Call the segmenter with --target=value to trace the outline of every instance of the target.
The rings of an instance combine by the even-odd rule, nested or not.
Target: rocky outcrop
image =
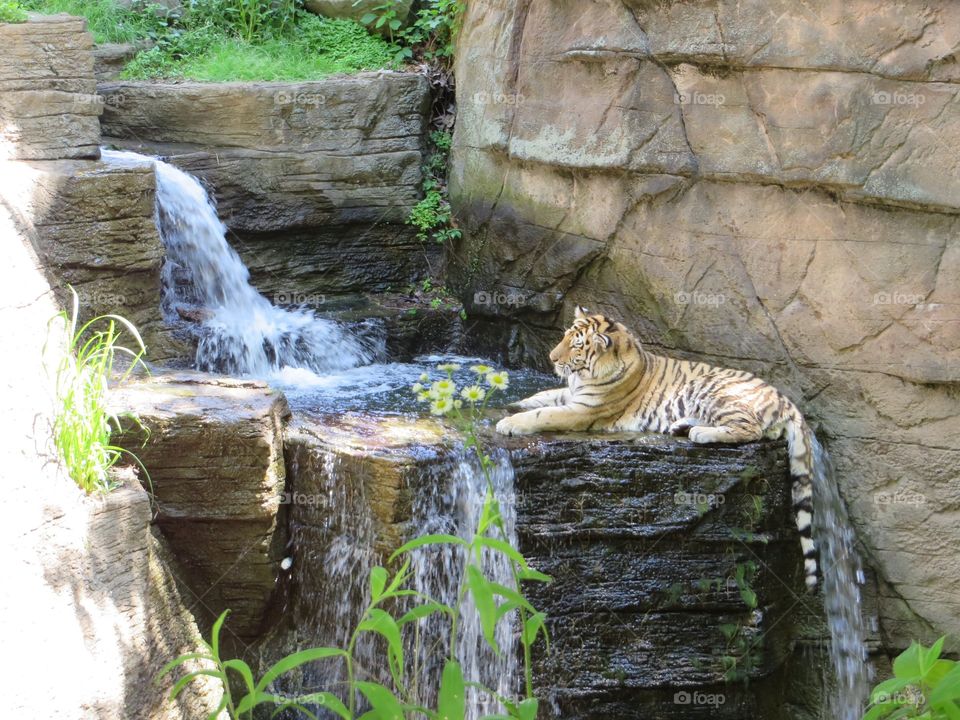
[[[958,500],[960,418],[955,400],[960,354],[957,155],[943,150],[960,131],[956,50],[960,39],[954,3],[914,0],[891,7],[869,0],[811,8],[787,2],[651,3],[612,0],[586,5],[565,0],[482,0],[468,7],[457,60],[459,114],[451,165],[451,194],[466,234],[452,255],[470,317],[495,319],[514,361],[541,364],[576,302],[624,319],[651,349],[756,371],[784,389],[824,431],[868,561],[878,569],[881,631],[891,647],[960,631],[956,602],[960,567],[949,549],[958,540],[951,509]]]
[[[781,443],[709,448],[663,438],[593,438],[543,439],[513,452],[518,500],[518,527],[522,549],[534,566],[554,577],[552,585],[530,585],[535,606],[547,613],[552,645],[550,654],[540,654],[537,672],[542,695],[550,700],[547,716],[561,718],[687,718],[707,704],[712,718],[781,718],[782,710],[772,698],[782,692],[780,669],[790,652],[795,630],[792,614],[798,604],[815,605],[802,589],[799,547],[791,527],[786,450]]]
[[[429,88],[425,79],[413,74],[381,73],[300,83],[199,83],[159,84],[143,82],[102,83],[98,89],[105,101],[102,123],[103,135],[139,152],[158,155],[209,183],[214,189],[220,215],[233,231],[272,232],[328,225],[403,222],[410,207],[418,200]]]
[[[284,397],[257,381],[237,381],[194,373],[184,373],[159,376],[124,387],[111,400],[116,410],[136,413],[142,429],[129,422],[118,443],[133,450],[147,471],[140,476],[155,502],[156,522],[184,570],[186,582],[198,611],[209,619],[230,608],[229,631],[241,640],[250,638],[261,631],[279,569],[285,539],[277,531],[277,517],[284,490],[283,425],[289,413]]]
[[[162,85],[138,82],[101,83],[98,90],[106,99],[102,127],[110,142],[145,153],[159,156],[208,183],[215,197],[219,214],[231,231],[229,239],[251,269],[258,288],[267,294],[378,292],[428,275],[439,254],[437,247],[417,242],[413,229],[403,223],[420,196],[422,153],[429,112],[429,86],[422,76],[397,73],[370,74],[302,83],[186,83]]]
[[[65,15],[46,16],[31,14],[27,23],[0,23],[0,159],[27,159],[99,158],[99,116],[102,110],[102,101],[96,94],[92,55],[93,41],[84,19]]]
[[[68,284],[77,291],[83,319],[109,313],[123,315],[137,327],[147,345],[147,359],[156,363],[186,355],[186,346],[177,341],[160,317],[161,273],[164,251],[154,218],[155,182],[152,165],[146,162],[66,160],[4,163],[3,176],[17,179],[0,187],[0,198],[13,211],[25,235],[29,237],[63,308],[71,305]],[[134,341],[127,337],[122,343],[133,347]]]
[[[84,495],[63,472],[51,443],[53,366],[43,362],[48,322],[59,308],[26,238],[21,238],[5,207],[0,205],[0,232],[5,260],[0,265],[0,315],[7,349],[0,398],[0,465],[3,469],[5,501],[0,507],[0,565],[6,589],[0,596],[0,612],[4,618],[4,647],[9,656],[19,658],[21,671],[6,690],[2,705],[8,717],[122,720],[204,720],[214,712],[219,700],[218,688],[207,678],[201,678],[174,703],[167,698],[175,677],[154,683],[157,672],[175,656],[200,650],[198,627],[176,581],[180,575],[163,538],[152,533],[149,496],[133,481],[102,497]]]
[[[377,14],[376,10],[384,4],[379,0],[305,0],[304,7],[311,12],[328,17],[337,18],[344,18],[359,21],[370,12]],[[390,7],[396,14],[396,18],[403,22],[407,19],[412,5],[412,0],[401,0]]]

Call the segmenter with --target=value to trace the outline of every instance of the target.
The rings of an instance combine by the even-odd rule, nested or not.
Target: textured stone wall
[[[892,647],[945,632],[958,635],[960,573],[954,512],[960,497],[960,311],[960,155],[952,150],[960,135],[959,66],[960,5],[945,1],[795,3],[764,0],[669,2],[549,0],[479,0],[468,7],[457,62],[459,116],[452,159],[452,197],[466,234],[451,256],[473,321],[498,320],[513,360],[541,364],[576,302],[624,319],[652,349],[758,372],[784,389],[823,432],[869,564],[876,568],[881,637]]]
[[[94,78],[93,41],[84,19],[65,15],[44,16],[31,14],[29,22],[16,24],[0,23],[0,159],[99,158],[99,117],[103,103],[96,94],[96,83]]]

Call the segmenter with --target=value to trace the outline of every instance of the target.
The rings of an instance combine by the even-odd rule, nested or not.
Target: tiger
[[[814,436],[797,406],[777,389],[751,373],[653,354],[621,323],[577,305],[573,324],[549,355],[557,375],[568,382],[566,387],[541,391],[509,406],[522,411],[505,417],[496,424],[496,432],[509,436],[568,431],[652,432],[687,436],[693,443],[742,443],[786,435],[792,484],[792,498],[804,561],[805,584],[811,592],[817,587],[819,572],[816,547],[812,536],[813,460]]]

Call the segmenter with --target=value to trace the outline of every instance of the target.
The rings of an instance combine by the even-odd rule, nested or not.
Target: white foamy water
[[[425,534],[453,534],[470,541],[475,532],[487,490],[487,481],[473,452],[468,451],[457,459],[446,482],[433,483],[418,493],[413,508],[414,523]],[[520,689],[517,684],[522,674],[518,657],[515,628],[511,623],[513,612],[498,623],[495,635],[501,653],[498,657],[486,643],[478,613],[469,595],[462,605],[462,618],[456,651],[466,680],[481,683],[502,697],[515,697]],[[456,605],[460,579],[464,574],[465,552],[452,544],[418,549],[413,556],[413,588],[452,607]],[[517,548],[514,470],[507,452],[500,450],[492,453],[493,464],[489,471],[495,496],[499,501],[507,542]],[[434,616],[423,630],[424,643],[417,659],[423,677],[430,678],[421,701],[429,705],[435,701],[442,665],[434,644],[442,644],[447,651],[444,616]],[[514,586],[511,564],[503,554],[485,551],[482,557],[484,574],[495,582],[508,587]],[[469,688],[465,720],[475,720],[491,714],[505,714],[497,701],[474,688]]]
[[[273,305],[250,284],[249,270],[226,239],[227,228],[219,219],[212,201],[197,179],[165,162],[135,153],[103,150],[104,159],[153,161],[157,183],[157,214],[160,231],[166,250],[163,311],[168,319],[176,320],[178,306],[194,312],[199,319],[196,328],[198,343],[195,363],[198,369],[229,374],[269,377],[288,368],[298,368],[320,373],[346,369],[369,363],[376,357],[377,351],[333,322],[319,318],[307,309],[284,309]]]
[[[866,626],[862,612],[860,587],[865,582],[860,560],[856,550],[854,532],[832,471],[829,458],[816,439],[812,437],[813,467],[813,513],[814,537],[819,549],[825,610],[831,638],[830,655],[837,686],[835,695],[829,699],[829,716],[838,720],[860,720],[870,687],[871,671],[867,661]]]

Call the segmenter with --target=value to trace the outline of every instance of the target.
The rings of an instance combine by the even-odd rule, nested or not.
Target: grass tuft
[[[112,432],[121,430],[120,416],[109,410],[107,404],[108,386],[113,374],[114,364],[118,354],[130,356],[130,366],[119,376],[118,381],[124,381],[139,364],[145,367],[142,359],[146,348],[138,331],[129,321],[118,315],[99,316],[78,327],[79,299],[72,287],[72,308],[70,313],[63,311],[51,320],[51,330],[58,320],[66,327],[66,341],[57,363],[55,380],[56,404],[53,431],[55,444],[70,477],[87,493],[110,491],[114,486],[108,472],[124,454],[129,454],[142,469],[141,461],[132,453],[111,443]],[[136,352],[118,343],[124,329],[136,340]],[[131,414],[127,414],[137,425],[140,421]]]

